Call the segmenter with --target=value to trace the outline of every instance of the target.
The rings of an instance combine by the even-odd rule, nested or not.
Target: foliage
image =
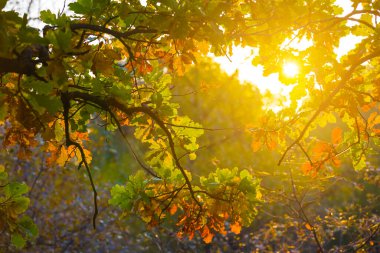
[[[11,246],[18,248],[23,248],[28,240],[34,240],[38,235],[38,229],[30,217],[24,214],[29,207],[30,199],[24,194],[28,193],[28,187],[25,183],[21,183],[9,180],[4,165],[0,164],[0,215],[0,228],[3,232],[1,241],[6,242],[6,238],[10,237]]]
[[[45,10],[40,13],[40,20],[46,24],[42,32],[29,26],[27,14],[20,18],[17,12],[2,10],[8,1],[0,1],[0,64],[0,123],[5,131],[1,148],[21,160],[34,160],[37,151],[48,154],[39,162],[48,168],[73,166],[80,170],[80,179],[89,181],[93,194],[93,227],[96,228],[99,211],[109,204],[122,210],[122,217],[137,215],[153,230],[161,226],[174,227],[178,237],[201,238],[206,244],[223,237],[241,241],[230,234],[250,235],[251,231],[242,229],[253,224],[256,246],[242,245],[244,250],[289,250],[301,248],[308,251],[343,250],[360,251],[378,247],[379,214],[378,209],[378,162],[374,155],[378,153],[380,116],[379,64],[378,1],[352,1],[352,10],[342,16],[343,10],[332,1],[146,1],[79,0],[69,4],[70,15]],[[252,64],[264,66],[264,75],[277,74],[284,84],[293,85],[288,105],[275,112],[262,110],[261,96],[249,86],[237,84],[236,76],[228,77],[204,59],[208,54],[231,55],[237,45],[254,47],[258,50]],[[96,189],[96,180],[101,178],[96,166],[99,131],[116,132],[127,145],[134,160],[124,174],[119,168],[110,196]],[[5,171],[0,171],[3,183],[0,188],[4,204],[11,198],[12,208],[2,204],[7,215],[1,222],[11,236],[11,243],[22,248],[28,240],[37,237],[37,231],[30,218],[17,218],[28,208],[27,185],[8,181]],[[335,50],[345,35],[361,36],[361,43],[338,60]],[[287,61],[297,62],[301,69],[297,76],[289,78],[280,70]],[[80,190],[76,184],[64,184],[63,178],[49,187],[60,186]],[[202,151],[217,140],[232,138],[230,143],[222,141],[218,147]],[[291,42],[304,40],[311,42],[307,48],[297,47]],[[340,190],[336,195],[329,191],[337,183]],[[347,181],[358,188],[348,193]],[[358,204],[348,205],[350,199],[358,199]],[[50,206],[58,196],[45,203]]]

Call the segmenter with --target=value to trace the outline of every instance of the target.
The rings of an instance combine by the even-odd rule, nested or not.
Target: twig
[[[69,117],[70,103],[70,99],[68,95],[68,93],[61,93],[61,99],[63,106],[64,111],[63,111],[65,130],[66,145],[67,147],[71,146],[75,146],[80,152],[81,156],[81,160],[80,165],[83,163],[86,169],[89,178],[93,193],[94,208],[94,212],[92,221],[93,225],[93,228],[96,229],[96,218],[98,214],[97,196],[97,192],[87,160],[82,146],[77,142],[72,140],[70,136]]]
[[[290,168],[290,175],[292,187],[293,195],[300,210],[303,217],[307,223],[311,228],[315,242],[316,242],[320,252],[323,253],[324,253],[323,247],[322,246],[319,240],[314,226],[310,221],[303,208],[301,203],[298,198],[292,174],[292,170]]]

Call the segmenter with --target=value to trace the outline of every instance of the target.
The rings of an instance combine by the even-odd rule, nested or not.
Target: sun
[[[296,77],[299,73],[299,66],[294,62],[285,62],[283,65],[282,70],[283,74],[288,77],[291,78]]]

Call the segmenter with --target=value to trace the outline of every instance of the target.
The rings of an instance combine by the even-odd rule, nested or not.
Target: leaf
[[[196,153],[193,152],[189,154],[189,159],[193,161],[194,159],[195,161],[197,157]]]
[[[340,144],[342,141],[342,129],[338,127],[336,127],[332,130],[331,139],[333,144],[336,145]]]
[[[92,11],[93,5],[93,1],[91,0],[79,0],[76,2],[70,3],[69,5],[69,9],[78,14],[90,14]]]
[[[65,165],[69,158],[69,155],[66,148],[65,147],[61,147],[61,150],[60,148],[59,152],[56,162],[59,166],[63,167]]]
[[[108,58],[107,56],[102,53],[98,52],[100,53],[96,53],[92,61],[92,65],[91,69],[95,74],[99,74],[101,73],[104,75],[108,76],[112,76],[114,73],[113,62],[114,62],[112,58]]]
[[[0,0],[0,10],[2,10],[5,6],[8,0]]]
[[[355,170],[356,171],[360,171],[367,167],[366,163],[366,159],[365,156],[361,155],[363,156],[361,156],[359,161],[353,161],[353,166]]]
[[[209,228],[207,227],[209,226],[205,226],[204,225],[203,230],[201,234],[201,238],[202,237],[204,242],[208,244],[209,242],[210,244],[214,236],[214,234],[210,232]]]
[[[240,223],[238,222],[236,222],[232,224],[231,223],[230,228],[231,232],[235,233],[236,234],[240,234],[242,228]]]
[[[266,144],[268,149],[271,150],[275,150],[275,149],[277,145],[276,141],[272,140],[267,140]]]
[[[12,245],[19,249],[20,249],[24,248],[26,244],[26,240],[19,234],[17,233],[15,233],[11,235],[11,241]]]
[[[307,175],[308,174],[313,170],[313,168],[310,162],[307,162],[303,164],[301,168],[302,172]]]
[[[49,10],[44,10],[40,12],[40,17],[41,21],[47,24],[56,24],[56,15],[54,14]]]
[[[178,208],[176,204],[174,204],[170,207],[169,212],[172,216],[173,215],[176,213]]]
[[[312,230],[312,226],[308,223],[305,223],[305,225],[306,229],[311,230]]]
[[[20,196],[28,192],[28,187],[25,183],[13,182],[9,184],[9,189],[11,197],[12,196]]]
[[[183,76],[185,72],[185,67],[180,57],[176,57],[175,59],[174,57],[173,64],[173,69],[178,76]]]
[[[24,213],[28,208],[30,203],[30,199],[26,197],[19,197],[14,199],[10,207],[11,211],[16,215]]]
[[[30,239],[34,239],[38,237],[38,228],[37,226],[29,216],[22,216],[17,222],[18,225],[25,235]]]
[[[251,143],[251,147],[253,151],[254,152],[255,152],[259,151],[262,145],[261,141],[257,139],[254,139]]]

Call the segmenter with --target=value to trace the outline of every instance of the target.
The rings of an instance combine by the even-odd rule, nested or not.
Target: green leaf
[[[79,0],[76,2],[70,3],[69,5],[69,9],[77,14],[89,14],[93,11],[92,10],[93,5],[92,0]]]
[[[21,249],[26,246],[26,241],[20,234],[16,233],[15,233],[11,235],[11,244],[16,247],[16,248]]]
[[[25,183],[13,182],[9,184],[9,192],[11,196],[20,196],[28,192],[28,187]]]
[[[4,182],[8,179],[8,175],[5,171],[1,171],[3,172],[0,172],[0,184],[1,182],[3,186],[3,184],[2,182]]]
[[[28,208],[30,203],[30,199],[26,197],[19,197],[14,199],[10,207],[14,213],[19,214],[21,214],[25,212]]]
[[[44,10],[40,12],[40,17],[41,21],[47,24],[51,24],[53,25],[57,24],[56,19],[57,21],[56,15],[54,14],[49,10]]]
[[[68,23],[67,24],[64,30],[60,29],[59,29],[52,31],[48,31],[46,35],[46,37],[50,42],[52,44],[55,46],[59,47],[61,50],[66,52],[71,50],[71,43],[72,33]]]
[[[0,0],[0,10],[2,10],[5,6],[7,2],[7,0]]]
[[[39,233],[38,228],[31,218],[28,216],[22,216],[17,222],[17,223],[19,227],[26,236],[26,237],[30,239],[34,239],[37,238]]]
[[[48,95],[52,93],[53,89],[53,84],[50,82],[46,83],[48,82],[41,81],[34,78],[32,78],[27,82],[25,83],[25,87],[29,87],[29,88],[33,89],[34,92],[40,95]]]
[[[163,98],[161,94],[156,92],[155,94],[154,92],[151,98],[153,103],[156,104],[157,109],[159,107],[160,107],[163,101]]]
[[[38,95],[36,95],[36,100],[38,104],[46,109],[49,113],[53,115],[57,112],[59,111],[59,110],[62,106],[61,102],[59,98],[54,96]]]
[[[59,124],[57,122],[54,126],[54,129],[55,139],[59,142],[63,141],[65,134],[63,127]]]

